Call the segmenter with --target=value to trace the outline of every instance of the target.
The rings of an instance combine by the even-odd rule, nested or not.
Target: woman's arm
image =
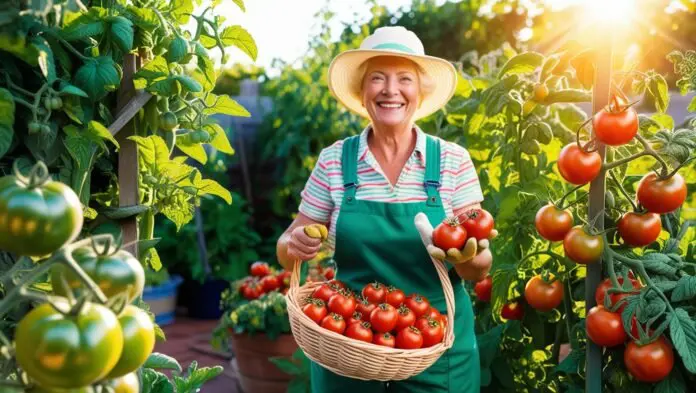
[[[474,281],[479,281],[486,277],[492,265],[492,255],[489,249],[486,249],[479,253],[471,260],[462,264],[455,265],[455,269],[458,274],[463,280]],[[477,208],[482,208],[479,203],[468,205],[454,211],[455,216],[463,215],[466,211]]]
[[[311,224],[317,224],[328,225],[325,223],[316,221],[308,217],[302,213],[298,213],[297,217],[280,237],[277,242],[276,252],[278,261],[285,270],[292,271],[295,260],[299,259],[304,261],[313,259],[317,255],[321,245],[321,240],[309,237],[304,232],[304,227]]]

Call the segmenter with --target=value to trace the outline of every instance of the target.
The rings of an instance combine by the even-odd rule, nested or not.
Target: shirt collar
[[[422,165],[425,165],[426,155],[426,136],[424,132],[416,125],[414,125],[413,128],[416,132],[417,139],[415,148],[412,157],[414,155],[420,160]],[[358,153],[358,161],[365,160],[369,154],[371,158],[371,153],[369,152],[367,140],[369,132],[371,131],[371,126],[368,125],[361,133],[360,135]]]

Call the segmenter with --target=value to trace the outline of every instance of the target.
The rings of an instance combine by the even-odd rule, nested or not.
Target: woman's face
[[[410,60],[394,56],[380,56],[369,60],[363,82],[363,103],[373,123],[388,126],[392,126],[410,122],[419,104],[420,90],[420,83],[416,65]]]

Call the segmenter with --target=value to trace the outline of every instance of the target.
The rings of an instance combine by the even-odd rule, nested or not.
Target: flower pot
[[[187,298],[188,315],[192,318],[199,319],[219,319],[222,315],[222,311],[220,308],[220,303],[222,292],[229,287],[229,281],[211,278],[207,278],[205,282],[193,281],[189,283],[190,294]]]
[[[146,286],[143,291],[143,301],[149,305],[151,311],[155,316],[155,321],[158,325],[162,326],[170,324],[175,321],[175,314],[177,295],[177,290],[183,279],[178,276],[172,276],[170,280],[159,286]]]
[[[275,341],[262,334],[258,334],[250,336],[245,334],[232,334],[233,345],[235,356],[233,361],[238,369],[238,376],[244,393],[285,393],[292,377],[279,369],[268,359],[272,357],[291,357],[298,347],[296,342],[291,334],[282,334]]]

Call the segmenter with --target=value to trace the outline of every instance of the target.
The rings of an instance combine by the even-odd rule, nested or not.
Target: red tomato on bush
[[[683,177],[678,172],[668,179],[660,180],[654,172],[650,172],[643,177],[639,183],[636,196],[638,201],[644,208],[650,212],[662,214],[668,213],[677,209],[683,204],[686,199],[687,193],[687,187]]]
[[[302,309],[305,314],[311,319],[318,324],[321,323],[324,318],[327,315],[328,311],[323,301],[318,299],[311,299]]]
[[[421,333],[417,328],[411,326],[398,332],[395,343],[397,348],[404,349],[418,349],[422,347],[423,343],[423,337]]]
[[[610,295],[610,306],[613,306],[623,299],[639,292],[642,286],[638,280],[629,277],[631,282],[631,286],[637,290],[626,293],[614,293]],[[597,305],[601,305],[604,306],[606,294],[608,289],[612,288],[611,280],[607,278],[598,285],[595,294],[595,298]],[[625,302],[616,310],[620,315],[625,307]],[[621,276],[617,278],[618,283],[623,287],[624,280]]]
[[[478,299],[484,302],[490,302],[492,289],[492,276],[488,276],[482,280],[477,282],[474,287],[474,290]]]
[[[564,290],[562,282],[558,280],[548,283],[544,281],[541,275],[536,275],[527,282],[525,289],[525,299],[530,306],[540,311],[547,312],[557,307],[563,301]]]
[[[386,302],[396,308],[397,308],[404,302],[406,297],[403,291],[392,286],[387,287]]]
[[[394,330],[398,321],[398,313],[394,307],[386,303],[382,303],[376,308],[372,312],[370,316],[370,322],[373,328],[376,332],[383,333],[388,332]]]
[[[639,126],[638,116],[635,110],[629,107],[622,110],[614,109],[610,111],[603,109],[597,112],[593,117],[593,127],[596,138],[604,144],[612,146],[618,146],[626,144],[632,140],[638,132]]]
[[[455,218],[447,218],[436,227],[433,232],[433,244],[437,247],[445,251],[451,248],[462,249],[467,239],[467,230],[459,224],[459,220]]]
[[[344,318],[340,315],[335,313],[331,313],[324,318],[321,323],[321,326],[326,329],[330,330],[339,334],[343,334],[346,328],[346,323]]]
[[[588,338],[598,345],[605,347],[613,347],[624,343],[627,338],[620,314],[610,312],[600,305],[594,307],[588,312],[586,320],[586,329]]]
[[[263,288],[266,293],[273,291],[280,288],[281,285],[279,279],[275,276],[271,275],[267,275],[262,278],[260,282]]]
[[[670,373],[674,364],[674,355],[672,347],[666,340],[663,335],[656,340],[643,346],[640,346],[634,342],[629,342],[624,353],[624,361],[627,371],[638,381],[649,383],[656,383],[666,378]]]
[[[351,318],[356,309],[357,305],[356,301],[353,297],[349,296],[345,290],[341,290],[330,298],[328,303],[329,311],[340,315],[346,320]]]
[[[524,316],[524,308],[520,303],[516,302],[507,303],[502,307],[501,314],[502,317],[508,320],[521,320]]]
[[[397,311],[398,316],[397,318],[397,322],[396,326],[394,330],[398,331],[402,330],[407,327],[414,325],[416,320],[416,316],[413,311],[404,305],[401,305]]]
[[[463,215],[463,220],[460,219],[462,226],[466,229],[467,237],[473,237],[478,240],[487,239],[494,227],[494,220],[491,214],[485,210],[476,208],[468,211]]]
[[[570,143],[561,150],[557,163],[558,168],[561,175],[567,182],[578,185],[591,182],[600,172],[602,164],[602,159],[598,152],[586,153],[579,148],[576,143]]]
[[[270,268],[268,264],[264,262],[254,262],[251,266],[250,271],[251,275],[258,277],[263,277],[269,274],[270,274]]]
[[[376,304],[368,302],[364,297],[360,296],[356,297],[357,304],[356,311],[361,313],[364,321],[369,321],[370,316],[372,312],[377,306]]]
[[[420,295],[416,294],[412,294],[407,297],[404,303],[404,305],[413,311],[416,317],[420,317],[428,311],[430,307],[429,301],[424,297]]]
[[[370,283],[364,286],[361,293],[364,298],[371,303],[378,304],[383,303],[386,297],[387,293],[386,287],[383,284],[376,282]]]
[[[548,204],[541,208],[537,213],[535,219],[535,226],[539,235],[550,241],[561,241],[571,229],[573,225],[573,218],[569,211],[558,209],[554,204]]]
[[[260,283],[256,282],[251,282],[245,285],[248,285],[243,289],[243,293],[242,293],[245,298],[249,300],[253,300],[259,298],[264,292],[263,287]]]
[[[659,237],[661,230],[661,220],[659,214],[649,212],[644,214],[632,212],[628,212],[622,216],[618,222],[617,227],[619,234],[626,244],[635,247],[641,247],[649,245]]]
[[[388,333],[383,333],[375,334],[373,340],[374,344],[388,347],[393,348],[395,347],[395,339],[393,335],[387,332]]]
[[[600,260],[604,249],[604,241],[602,235],[594,235],[587,233],[581,225],[577,225],[570,230],[564,239],[563,244],[566,256],[578,264],[590,264],[595,263]]]
[[[370,322],[360,322],[348,325],[345,331],[345,335],[350,338],[369,343],[373,342],[373,333],[370,327]]]
[[[291,286],[290,285],[290,281],[292,273],[288,271],[281,271],[277,276],[282,286],[287,287]]]

